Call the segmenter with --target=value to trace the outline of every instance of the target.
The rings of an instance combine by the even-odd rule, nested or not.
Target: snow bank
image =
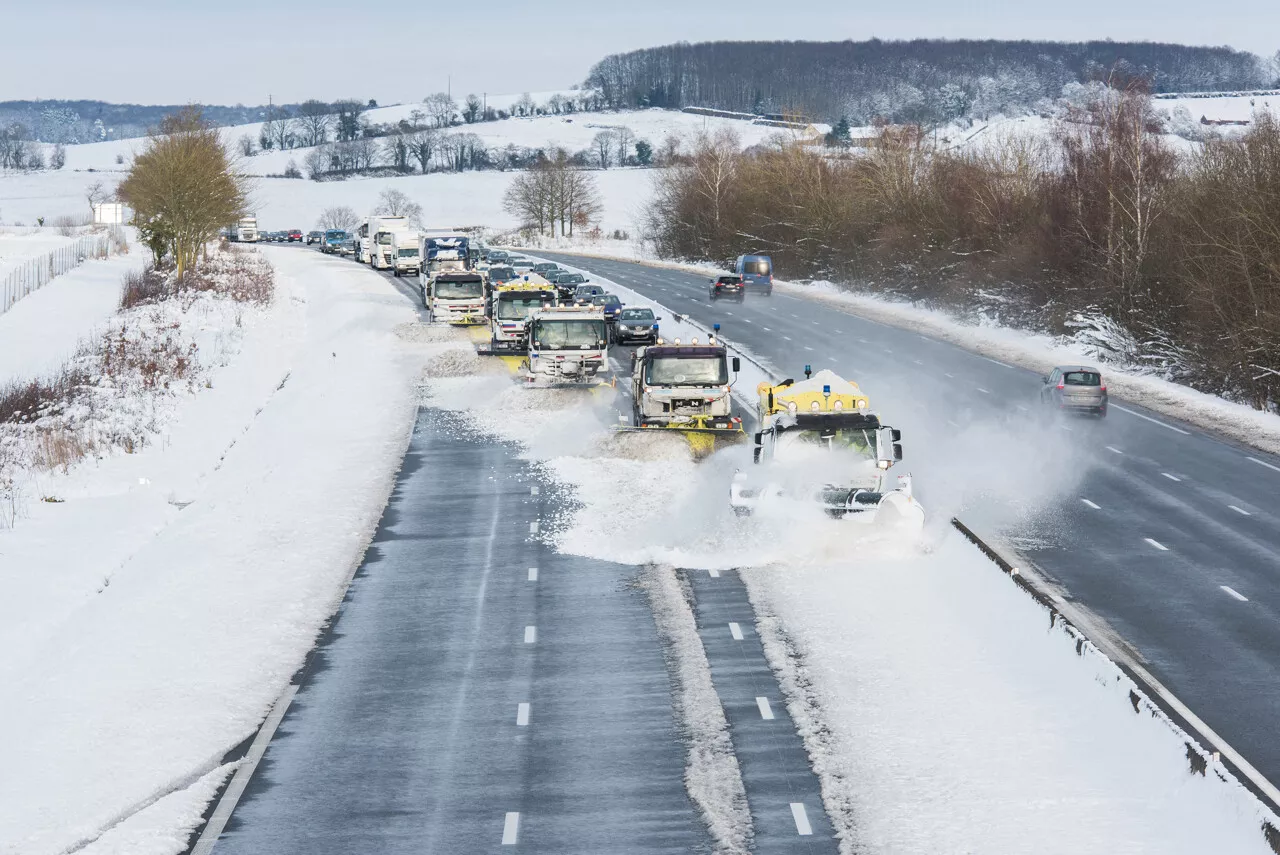
[[[277,301],[263,317],[243,317],[243,338],[205,388],[184,401],[148,447],[49,476],[42,488],[62,503],[37,503],[15,529],[0,533],[0,643],[7,652],[0,665],[6,700],[0,707],[0,727],[23,737],[0,744],[0,851],[19,853],[93,852],[172,853],[198,821],[209,797],[228,772],[221,757],[253,732],[332,612],[379,518],[412,427],[422,348],[395,334],[396,326],[417,319],[414,309],[384,278],[353,265],[282,248],[266,250],[277,271]]]

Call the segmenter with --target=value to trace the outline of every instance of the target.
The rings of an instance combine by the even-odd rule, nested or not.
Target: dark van
[[[766,255],[743,255],[736,258],[735,273],[742,278],[746,293],[757,292],[772,296],[772,265],[771,258]]]

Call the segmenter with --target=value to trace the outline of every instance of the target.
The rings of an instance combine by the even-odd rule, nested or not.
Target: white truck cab
[[[404,216],[379,214],[367,217],[357,228],[354,236],[356,240],[356,259],[362,263],[374,264],[376,256],[373,250],[375,243],[376,235],[380,232],[386,232],[388,236],[386,246],[389,251],[390,241],[390,233],[396,231],[409,231],[408,220]],[[385,262],[383,268],[390,267]]]
[[[545,386],[593,384],[602,373],[607,373],[609,336],[607,323],[601,307],[592,305],[552,306],[535,310],[528,322],[528,383]]]
[[[420,237],[417,232],[409,231],[394,231],[392,235],[392,270],[394,276],[411,275],[418,274],[421,266],[420,249]]]

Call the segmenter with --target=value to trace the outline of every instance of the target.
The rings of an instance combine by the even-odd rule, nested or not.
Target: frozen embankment
[[[623,563],[672,565],[692,569],[741,568],[759,617],[759,628],[823,785],[824,800],[846,853],[1002,852],[1089,853],[1268,853],[1263,824],[1277,820],[1215,762],[1190,761],[1184,735],[1130,697],[1130,685],[1110,661],[1082,646],[942,519],[927,528],[922,542],[904,545],[812,512],[737,520],[726,505],[732,471],[750,463],[747,447],[731,448],[695,465],[677,437],[610,433],[617,416],[605,394],[516,388],[502,376],[452,377],[430,383],[431,403],[467,413],[482,429],[522,445],[552,476],[572,487],[580,505],[542,535],[566,552]],[[941,472],[930,474],[939,485],[956,481]]]
[[[88,460],[39,479],[39,493],[58,502],[33,502],[12,530],[0,531],[0,680],[0,728],[13,737],[0,744],[0,853],[171,853],[181,850],[215,789],[231,770],[220,758],[251,734],[300,663],[338,600],[378,521],[413,422],[419,351],[395,331],[417,315],[384,277],[293,248],[265,251],[276,270],[276,299],[268,309],[194,317],[202,343],[221,354],[205,385],[177,396],[171,412],[159,412],[156,435],[138,452]]]

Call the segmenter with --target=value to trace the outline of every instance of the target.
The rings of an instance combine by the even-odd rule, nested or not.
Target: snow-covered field
[[[210,358],[208,384],[172,396],[171,405],[155,411],[153,439],[138,450],[72,465],[68,472],[31,473],[28,494],[58,500],[29,502],[13,529],[0,531],[0,670],[0,727],[19,737],[0,744],[0,853],[172,853],[180,850],[216,787],[231,771],[220,758],[253,731],[299,664],[340,597],[380,516],[413,422],[420,349],[396,331],[417,315],[387,281],[368,270],[282,247],[265,251],[277,270],[277,296],[270,308],[228,311],[210,304],[190,318],[164,316],[195,335]]]
[[[74,241],[75,237],[60,235],[55,229],[23,230],[7,230],[0,226],[0,279],[4,278],[6,274],[26,261],[70,244]],[[0,201],[0,214],[4,211],[3,201]]]
[[[956,852],[1137,853],[1267,852],[1259,827],[1266,814],[1246,790],[1212,770],[1204,778],[1189,771],[1183,735],[1164,722],[1129,705],[1129,684],[1107,660],[1088,649],[1078,655],[1074,637],[1049,626],[1045,612],[1008,581],[998,569],[942,522],[929,526],[920,542],[903,543],[804,511],[737,521],[725,499],[733,470],[747,463],[748,449],[735,447],[696,464],[678,437],[611,433],[616,417],[607,393],[523,389],[470,354],[471,343],[462,337],[429,364],[428,403],[466,413],[482,430],[523,445],[526,455],[573,489],[581,505],[547,528],[545,538],[566,552],[607,560],[694,569],[743,567],[770,648],[823,783],[825,801],[843,835],[843,852]]]
[[[104,260],[91,260],[52,281],[20,300],[7,312],[0,314],[0,388],[14,382],[46,377],[57,371],[75,352],[79,345],[94,335],[116,313],[120,300],[121,282],[125,272],[141,269],[146,259],[145,253],[136,251]]]

